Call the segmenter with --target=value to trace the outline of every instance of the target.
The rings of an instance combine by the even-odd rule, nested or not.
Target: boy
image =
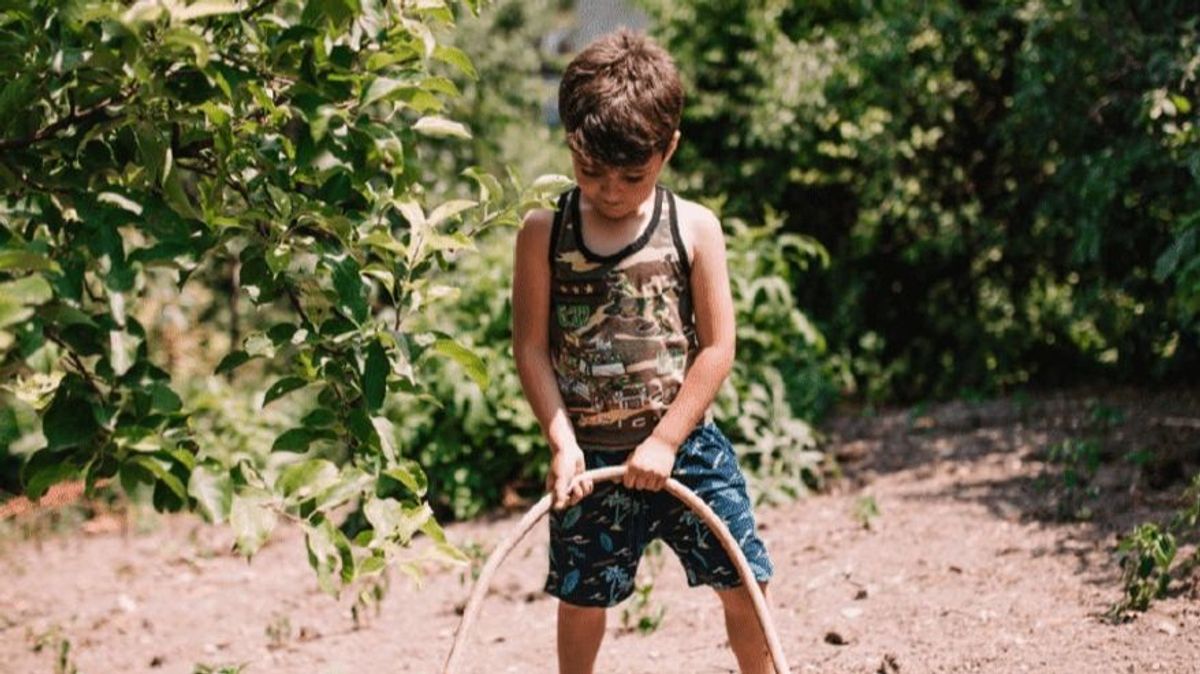
[[[743,673],[770,672],[770,662],[749,595],[720,544],[684,506],[661,489],[671,475],[702,497],[728,523],[764,589],[773,569],[756,529],[744,482],[730,444],[713,423],[709,407],[734,360],[734,318],[721,226],[710,210],[675,196],[656,183],[660,172],[677,147],[684,91],[667,52],[642,36],[622,30],[594,41],[569,64],[560,86],[559,105],[578,186],[560,197],[556,211],[536,210],[528,213],[516,243],[513,300],[514,353],[524,391],[552,451],[548,486],[554,493],[547,592],[559,598],[557,645],[560,673],[591,673],[604,632],[606,609],[629,597],[643,547],[660,537],[681,557],[690,585],[713,585],[723,605],[729,640]],[[586,469],[623,464],[628,468],[622,484],[571,481]]]

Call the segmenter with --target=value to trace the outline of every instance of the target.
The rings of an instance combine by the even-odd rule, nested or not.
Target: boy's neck
[[[654,213],[657,190],[654,190],[631,214],[617,218],[607,217],[596,208],[584,197],[580,194],[579,213],[585,246],[594,253],[601,255],[609,255],[617,252],[640,237],[646,228],[650,226]]]

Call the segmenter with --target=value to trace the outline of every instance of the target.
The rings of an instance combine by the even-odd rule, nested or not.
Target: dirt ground
[[[1184,485],[1160,483],[1177,466],[1194,471],[1200,458],[1200,396],[1194,390],[1150,395],[1135,392],[1081,393],[838,416],[822,428],[827,449],[838,457],[844,476],[827,493],[757,513],[777,570],[769,601],[793,671],[829,673],[1008,672],[1200,672],[1200,581],[1187,579],[1145,613],[1118,625],[1104,619],[1105,611],[1122,596],[1114,542],[1136,522],[1166,517]],[[336,601],[318,590],[296,529],[285,529],[250,563],[229,554],[230,534],[185,516],[154,517],[141,514],[109,524],[102,518],[65,533],[16,536],[17,519],[8,519],[0,547],[0,672],[28,673],[193,672],[241,664],[245,673],[439,672],[470,586],[464,569],[430,569],[420,589],[397,574],[378,614],[356,628],[350,595]],[[597,672],[735,672],[717,600],[706,590],[689,590],[670,552],[664,552],[649,611],[665,610],[663,624],[649,635],[622,628],[621,609],[612,610]],[[544,525],[514,553],[497,578],[471,643],[468,672],[552,672],[555,604],[539,591],[546,570]],[[1092,482],[1099,494],[1082,498],[1070,509],[1086,518],[1063,518],[1062,475],[1046,462],[1048,447],[1064,439],[1098,437],[1104,460]],[[461,546],[489,548],[516,524],[517,513],[449,527],[450,537]],[[1138,449],[1155,449],[1168,460],[1142,467],[1123,458]]]

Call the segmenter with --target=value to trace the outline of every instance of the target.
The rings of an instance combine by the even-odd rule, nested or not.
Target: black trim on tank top
[[[672,192],[668,191],[670,203],[670,225],[672,237],[686,279],[690,282],[691,266],[679,227],[677,212],[677,203]]]
[[[551,275],[553,277],[563,218],[568,198],[574,190],[566,190],[559,198],[554,214],[549,248],[548,257],[550,263]]]
[[[655,204],[651,221],[637,239],[611,255],[599,255],[590,250],[584,241],[582,229],[582,218],[580,212],[580,198],[578,194],[572,204],[572,225],[574,230],[576,245],[587,261],[598,263],[611,263],[616,262],[640,250],[652,237],[658,225],[662,209],[664,190],[660,185],[655,185]]]

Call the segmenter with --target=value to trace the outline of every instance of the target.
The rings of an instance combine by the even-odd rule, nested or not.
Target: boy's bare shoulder
[[[554,215],[553,211],[543,208],[529,210],[524,216],[521,228],[517,237],[517,247],[545,247],[548,243],[551,236]]]
[[[522,231],[531,227],[537,230],[544,230],[548,234],[553,222],[554,211],[546,208],[535,208],[527,212],[524,217],[522,223]]]
[[[678,210],[678,222],[681,239],[688,254],[689,262],[695,261],[697,246],[723,245],[721,225],[716,215],[708,208],[696,202],[676,196],[676,202]]]

